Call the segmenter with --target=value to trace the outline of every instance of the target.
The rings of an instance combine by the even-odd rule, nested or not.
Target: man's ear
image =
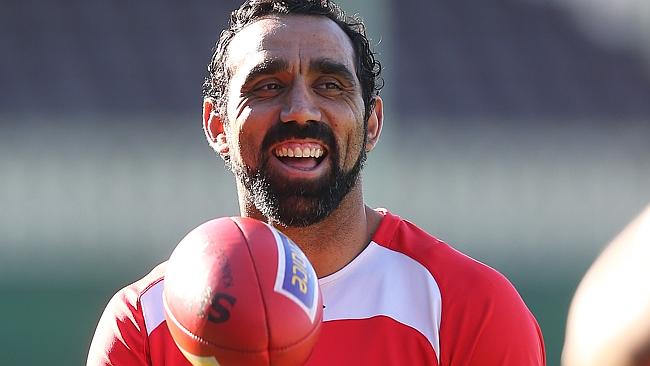
[[[371,151],[376,145],[379,139],[383,125],[383,120],[384,116],[383,111],[383,101],[380,96],[374,96],[375,104],[373,109],[369,117],[367,125],[367,138],[365,148],[367,152]]]
[[[224,122],[221,116],[219,115],[216,102],[213,98],[205,98],[203,104],[203,127],[206,138],[211,147],[219,154],[224,157],[228,154],[229,150],[226,138]]]

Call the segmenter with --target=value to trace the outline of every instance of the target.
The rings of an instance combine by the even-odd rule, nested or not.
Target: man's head
[[[226,159],[237,178],[239,194],[247,213],[287,226],[306,226],[319,222],[335,210],[347,195],[358,186],[358,177],[367,153],[375,144],[379,136],[382,120],[382,104],[378,94],[379,66],[369,48],[361,23],[346,23],[344,15],[333,3],[325,1],[251,1],[232,13],[231,29],[223,32],[216,48],[206,81],[204,108],[204,126],[208,139],[219,154]]]
[[[264,17],[272,15],[301,15],[324,16],[334,21],[349,38],[354,49],[355,63],[355,70],[361,84],[363,98],[365,109],[364,119],[367,119],[374,105],[375,99],[383,85],[381,77],[381,63],[376,60],[365,31],[365,25],[361,19],[347,16],[338,5],[329,0],[250,0],[231,13],[229,27],[221,32],[208,67],[208,72],[203,85],[203,98],[212,98],[217,104],[217,112],[224,116],[228,85],[232,76],[227,67],[227,62],[230,44],[235,35],[248,25],[255,22]]]

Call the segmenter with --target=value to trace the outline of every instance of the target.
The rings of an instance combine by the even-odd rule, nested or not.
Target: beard
[[[333,211],[337,209],[342,201],[357,183],[366,158],[366,152],[362,145],[356,161],[350,170],[344,171],[340,163],[339,147],[329,126],[320,122],[309,122],[305,124],[289,123],[280,123],[272,127],[263,140],[258,161],[260,165],[255,169],[249,169],[242,164],[231,161],[231,169],[248,193],[248,201],[267,218],[272,222],[287,227],[304,227],[318,223],[330,215]],[[287,182],[285,178],[276,174],[269,168],[270,146],[290,138],[312,138],[323,141],[327,148],[332,168],[323,176],[316,180]],[[364,132],[363,140],[365,144],[367,133],[364,122]]]

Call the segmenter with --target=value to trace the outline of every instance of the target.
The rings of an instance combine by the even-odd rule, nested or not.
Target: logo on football
[[[317,339],[322,319],[322,301],[315,271],[302,251],[288,237],[265,223],[249,218],[233,217],[212,220],[191,231],[176,247],[167,264],[163,296],[167,325],[174,340],[185,356],[195,365],[248,365],[255,366],[278,365],[283,366],[302,365],[306,362]]]

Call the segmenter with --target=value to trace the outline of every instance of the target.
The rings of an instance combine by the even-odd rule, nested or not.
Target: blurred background
[[[601,250],[650,199],[650,2],[643,0],[347,0],[340,3],[347,11],[363,15],[385,69],[386,127],[379,147],[370,155],[364,178],[367,200],[373,206],[387,208],[507,275],[538,319],[546,339],[549,365],[559,365],[566,313],[573,292],[585,270]],[[201,128],[201,84],[213,44],[237,1],[170,1],[0,0],[0,320],[0,364],[83,365],[92,334],[105,304],[116,290],[139,278],[164,259],[190,229],[214,217],[238,214],[233,178],[205,142]]]

